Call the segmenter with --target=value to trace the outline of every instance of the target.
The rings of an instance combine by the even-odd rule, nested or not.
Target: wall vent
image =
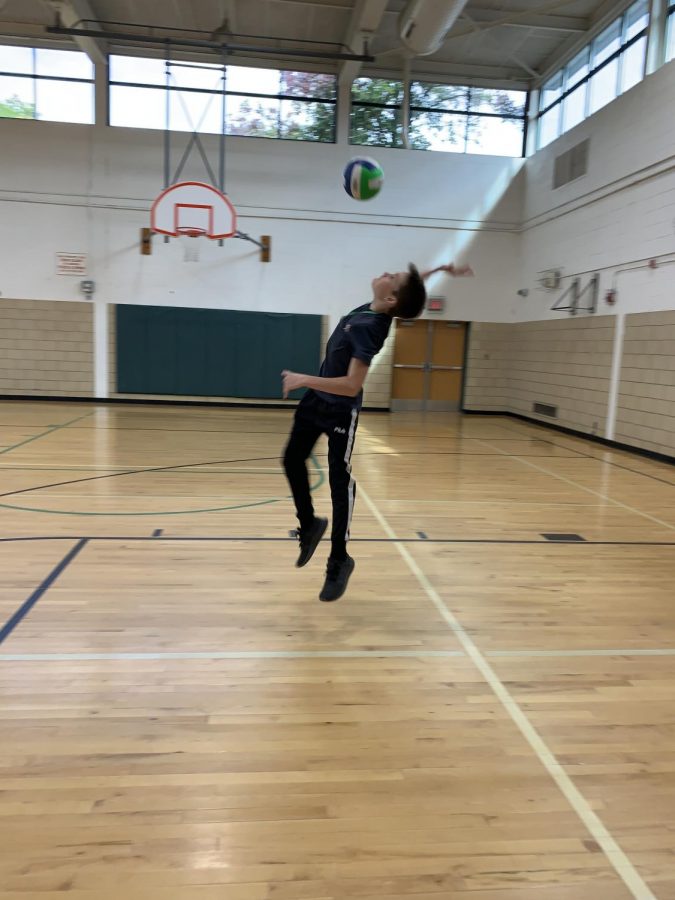
[[[558,407],[538,402],[534,402],[532,406],[533,412],[550,417],[554,418],[558,418]]]
[[[584,140],[555,158],[554,164],[553,181],[553,189],[556,189],[586,174],[588,169],[588,161],[589,139]]]

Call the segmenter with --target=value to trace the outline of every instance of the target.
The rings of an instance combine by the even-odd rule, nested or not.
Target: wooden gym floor
[[[0,900],[572,900],[675,899],[675,468],[507,418],[363,414],[353,461],[359,487],[351,548],[357,564],[347,596],[335,604],[318,603],[327,544],[305,570],[294,569],[293,512],[278,461],[291,420],[291,411],[2,402],[0,406],[0,732]],[[318,511],[329,512],[324,443],[312,468]]]

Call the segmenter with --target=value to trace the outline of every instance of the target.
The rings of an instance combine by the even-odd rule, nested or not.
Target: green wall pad
[[[211,396],[268,399],[281,399],[281,372],[283,368],[313,374],[318,373],[321,349],[321,316],[131,305],[116,305],[117,392],[121,393],[162,394],[177,396]],[[301,396],[302,392],[295,392],[290,396]]]

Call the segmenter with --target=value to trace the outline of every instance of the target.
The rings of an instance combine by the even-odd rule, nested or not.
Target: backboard
[[[178,182],[165,189],[155,200],[151,209],[151,231],[174,237],[183,235],[207,237],[211,239],[220,239],[232,237],[237,231],[236,211],[227,197],[211,185],[203,182]]]

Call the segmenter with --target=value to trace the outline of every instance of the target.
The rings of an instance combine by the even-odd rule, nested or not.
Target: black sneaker
[[[329,559],[327,564],[326,577],[319,599],[323,601],[333,601],[339,599],[345,592],[350,576],[354,569],[356,562],[348,555],[345,560],[337,560]]]
[[[296,567],[301,567],[307,564],[311,558],[327,527],[328,521],[326,518],[321,518],[315,517],[312,526],[308,529],[301,529],[297,532],[300,545],[300,552],[296,563]]]

